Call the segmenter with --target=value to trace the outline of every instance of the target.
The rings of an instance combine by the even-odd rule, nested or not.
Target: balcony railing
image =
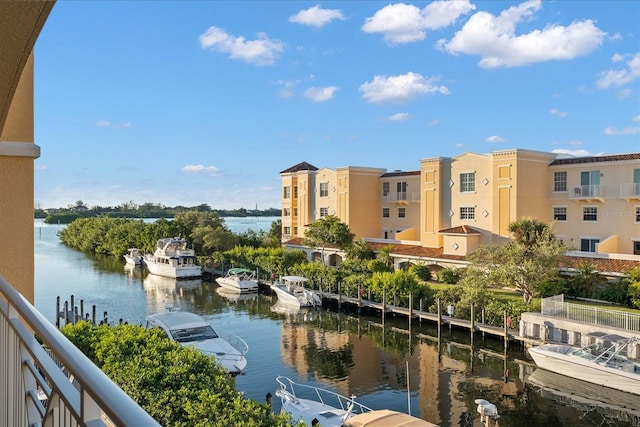
[[[620,185],[620,198],[640,198],[640,183],[627,183]]]
[[[157,422],[115,384],[0,275],[0,426],[58,426],[62,427],[91,426],[160,426]],[[36,335],[44,344],[37,340]]]
[[[420,193],[410,192],[390,192],[385,195],[383,192],[382,199],[385,201],[420,201]]]
[[[599,198],[603,196],[600,185],[580,185],[582,186],[577,186],[573,188],[571,195],[570,193],[570,198],[578,199],[583,198]]]

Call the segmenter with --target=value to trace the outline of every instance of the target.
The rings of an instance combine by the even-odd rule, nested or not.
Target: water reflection
[[[151,309],[155,308],[155,312],[171,309],[176,309],[186,311],[190,311],[194,304],[195,299],[194,294],[202,292],[202,279],[193,279],[187,280],[164,277],[147,273],[143,280],[143,287],[147,297],[147,306]]]
[[[259,293],[255,292],[242,292],[236,291],[221,287],[216,287],[216,293],[226,299],[227,301],[235,303],[242,302],[251,301],[257,299]]]

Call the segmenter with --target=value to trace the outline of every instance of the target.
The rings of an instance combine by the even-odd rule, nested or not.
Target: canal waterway
[[[45,224],[36,219],[34,226],[35,244],[35,307],[54,324],[56,320],[56,297],[68,302],[73,294],[76,306],[83,300],[85,313],[95,305],[100,319],[105,311],[110,322],[124,321],[143,325],[145,316],[164,310],[164,300],[169,299],[183,310],[201,314],[221,332],[231,332],[243,338],[249,346],[247,373],[236,378],[236,386],[248,398],[263,402],[267,393],[275,394],[275,377],[282,374],[296,381],[331,389],[345,395],[355,395],[363,404],[378,409],[387,408],[410,413],[443,426],[481,426],[474,399],[482,398],[496,404],[501,415],[499,426],[640,426],[640,407],[628,407],[626,394],[618,397],[610,390],[596,390],[567,382],[564,377],[540,374],[519,344],[512,344],[506,350],[502,341],[477,334],[472,342],[468,333],[444,328],[439,336],[434,324],[412,322],[411,326],[405,317],[382,316],[375,312],[360,314],[331,307],[292,314],[275,311],[276,296],[261,293],[252,298],[240,300],[229,299],[220,293],[217,284],[200,281],[176,281],[146,274],[143,269],[126,269],[122,260],[85,254],[66,247],[60,243],[57,233],[63,226]],[[235,233],[248,229],[268,231],[274,218],[224,218],[228,226]],[[274,410],[280,410],[279,401],[274,397]]]

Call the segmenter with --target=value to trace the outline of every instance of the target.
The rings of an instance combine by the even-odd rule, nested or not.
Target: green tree
[[[272,222],[270,229],[267,233],[262,240],[263,241],[262,245],[266,247],[271,247],[276,248],[281,246],[282,236],[282,223],[281,218],[277,220]]]
[[[628,292],[631,302],[635,307],[640,308],[640,267],[636,267],[627,273],[629,284],[628,288]]]
[[[554,239],[549,225],[540,230],[528,221],[520,221],[520,226],[525,225],[524,230],[530,230],[530,226],[537,230],[531,233],[520,231],[514,231],[521,237],[502,245],[491,244],[480,246],[466,258],[471,263],[467,268],[461,283],[480,292],[484,287],[513,287],[522,292],[524,303],[529,304],[534,296],[538,295],[540,289],[545,283],[556,280],[559,276],[559,261],[566,250],[561,241]],[[510,225],[510,229],[519,229]]]
[[[350,230],[348,226],[340,221],[338,217],[332,215],[328,215],[317,220],[310,224],[305,233],[304,244],[307,246],[321,249],[323,264],[325,264],[325,257],[324,255],[325,247],[330,245],[344,250],[353,244],[354,235]]]

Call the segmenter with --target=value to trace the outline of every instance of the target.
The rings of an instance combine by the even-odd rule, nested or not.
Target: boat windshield
[[[182,329],[172,330],[171,335],[174,340],[178,342],[184,342],[201,341],[203,340],[217,338],[218,336],[211,326],[207,326],[209,325],[199,327]]]

